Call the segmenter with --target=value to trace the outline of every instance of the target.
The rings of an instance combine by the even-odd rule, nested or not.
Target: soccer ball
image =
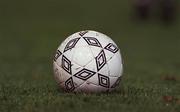
[[[82,31],[73,34],[64,40],[60,46],[58,48],[54,57],[53,66],[55,78],[57,82],[59,87],[68,92],[76,92],[91,93],[108,92],[114,90],[121,80],[122,74],[123,69],[121,56],[119,48],[117,46],[112,39],[105,35],[101,33],[94,31]]]

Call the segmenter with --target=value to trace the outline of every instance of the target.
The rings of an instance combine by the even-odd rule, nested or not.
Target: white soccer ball
[[[58,48],[56,53],[54,57],[53,65],[55,78],[57,82],[59,87],[68,92],[80,92],[91,93],[108,92],[114,90],[121,80],[123,68],[120,50],[112,39],[105,35],[101,33],[94,31],[82,31],[73,34],[64,40],[60,46]]]

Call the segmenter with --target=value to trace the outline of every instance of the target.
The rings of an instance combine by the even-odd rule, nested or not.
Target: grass
[[[111,111],[115,112],[119,111],[126,112],[137,112],[141,111],[148,112],[176,112],[180,111],[180,59],[179,61],[180,53],[180,24],[179,17],[173,25],[164,25],[158,20],[151,19],[151,20],[144,22],[136,22],[131,20],[129,15],[131,10],[129,3],[125,0],[117,1],[98,1],[94,0],[88,1],[81,0],[75,1],[65,1],[53,0],[37,1],[33,0],[29,1],[18,0],[14,1],[10,0],[0,1],[0,75],[0,112],[47,112],[51,111],[82,112],[86,111],[89,112],[95,111],[100,112],[107,112]],[[54,52],[60,43],[69,35],[74,32],[85,29],[91,29],[99,31],[111,36],[121,49],[122,54],[124,61],[124,76],[120,86],[113,93],[107,94],[75,94],[65,93],[58,89],[53,77],[52,66],[52,57]]]

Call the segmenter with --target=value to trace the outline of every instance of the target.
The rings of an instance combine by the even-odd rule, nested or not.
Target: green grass
[[[90,112],[94,111],[99,112],[137,112],[141,111],[146,112],[176,112],[180,111],[180,37],[180,21],[179,17],[173,25],[164,25],[159,20],[152,19],[146,22],[141,22],[137,23],[129,18],[131,10],[130,5],[127,0],[113,1],[93,0],[89,1],[81,0],[75,1],[61,0],[33,0],[29,1],[17,0],[2,0],[0,3],[0,112],[35,112],[50,112],[48,111],[57,112],[61,111],[70,112]],[[120,86],[113,93],[105,94],[75,94],[65,93],[58,89],[53,77],[52,64],[52,57],[59,44],[69,35],[74,32],[85,29],[91,29],[99,31],[111,36],[118,45],[120,47],[124,62],[124,75]],[[176,78],[174,80],[164,78],[167,76]],[[167,100],[164,96],[172,97],[172,100]]]

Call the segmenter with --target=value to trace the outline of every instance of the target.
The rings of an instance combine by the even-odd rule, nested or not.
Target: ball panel
[[[94,58],[93,60],[91,60],[88,64],[84,66],[85,68],[92,71],[97,72],[96,63]]]
[[[63,54],[68,60],[72,61],[73,57],[74,54],[76,49],[74,48],[73,48],[69,50],[63,53]]]
[[[107,61],[108,62],[115,54],[106,50],[104,50]]]
[[[98,74],[97,73],[86,81],[88,82],[86,83],[91,83],[95,85],[99,85]]]
[[[104,49],[100,47],[90,46],[89,47],[91,50],[94,57],[98,56],[98,54]]]
[[[80,47],[76,48],[74,53],[73,56],[73,62],[74,62],[79,65],[82,66],[84,66],[90,62],[92,62],[90,61],[94,58],[90,49],[88,48],[90,47]]]
[[[79,87],[79,86],[85,82],[85,81],[73,76],[72,79],[73,77],[73,81],[75,88]]]
[[[79,71],[83,69],[83,67],[77,64],[72,61],[71,60],[72,67],[71,65],[72,73],[73,74],[75,74]]]
[[[110,74],[109,68],[107,64],[103,66],[103,67],[97,72],[106,76],[109,76]]]
[[[82,38],[80,38],[75,47],[76,48],[86,46],[88,46],[87,42]]]
[[[107,63],[109,67],[110,72],[110,76],[115,77],[120,77],[122,74],[122,70],[123,72],[121,57],[119,52],[115,54]]]

